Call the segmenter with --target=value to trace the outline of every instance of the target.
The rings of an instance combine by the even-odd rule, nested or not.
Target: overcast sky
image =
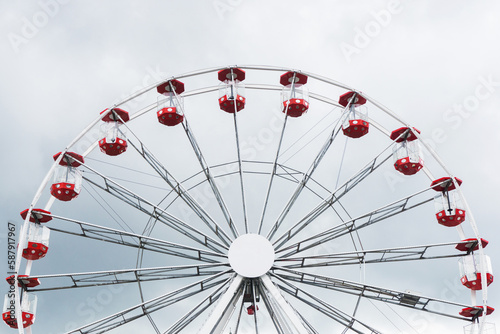
[[[500,243],[497,213],[500,183],[498,173],[500,142],[500,65],[500,2],[492,0],[476,1],[409,1],[405,0],[311,1],[212,0],[208,1],[107,1],[42,0],[30,2],[0,2],[0,37],[2,73],[0,80],[0,109],[2,124],[0,147],[3,159],[0,187],[0,220],[20,222],[19,212],[27,208],[52,161],[52,155],[60,150],[104,109],[143,86],[167,77],[199,69],[236,64],[272,65],[303,70],[334,79],[365,92],[420,129],[452,172],[464,180],[463,189],[483,237],[491,242],[485,251],[492,257],[494,272],[499,263]],[[495,307],[500,296],[496,283],[489,290],[490,305]],[[6,248],[6,228],[0,231],[2,249]],[[499,310],[490,320],[500,319]]]

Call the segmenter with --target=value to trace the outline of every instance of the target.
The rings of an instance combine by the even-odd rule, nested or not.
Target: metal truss
[[[379,154],[368,164],[336,190],[326,199],[319,204],[304,217],[274,241],[273,244],[278,250],[297,233],[313,221],[320,215],[336,203],[346,194],[391,157],[389,155],[383,158]],[[277,230],[277,226],[276,228],[273,230]]]
[[[74,333],[87,334],[96,333],[94,334],[104,333],[108,331],[119,327],[144,316],[165,308],[186,299],[196,295],[201,292],[211,289],[215,287],[227,284],[230,279],[221,279],[221,276],[230,272],[230,270],[214,275],[194,283],[185,286],[181,288],[152,299],[96,321],[65,333],[66,334]]]
[[[325,205],[319,206],[304,218],[300,222],[290,229],[288,235],[281,237],[282,241],[277,248],[277,253],[289,252],[279,257],[287,257],[319,245],[326,242],[369,226],[429,202],[432,201],[432,198],[427,198],[414,203],[410,201],[430,188],[428,188],[371,211],[353,219],[341,223],[325,231],[297,242],[288,246],[284,246],[285,242],[289,240],[310,223],[329,207]]]
[[[454,242],[452,243],[447,243],[423,245],[371,250],[365,250],[325,254],[293,257],[283,257],[276,259],[276,263],[280,266],[291,269],[294,268],[307,268],[350,265],[368,264],[393,262],[441,259],[445,258],[460,257],[466,255],[458,252],[453,247],[463,242]],[[446,253],[433,255],[428,253],[441,248],[446,248]]]
[[[52,215],[52,217],[61,220],[71,223],[77,227],[73,230],[54,227],[50,230],[73,235],[117,244],[134,248],[141,249],[180,257],[195,260],[213,263],[218,261],[215,259],[226,258],[225,254],[202,249],[195,248],[158,239],[146,236],[118,230],[63,217]]]
[[[226,270],[229,264],[203,264],[193,265],[171,266],[148,268],[141,268],[114,270],[62,274],[44,275],[40,275],[34,276],[42,282],[41,287],[29,288],[26,290],[31,292],[54,290],[77,288],[132,283],[163,280],[189,278],[193,277],[214,275]]]
[[[175,178],[151,152],[146,148],[142,142],[140,142],[140,147],[134,144],[130,139],[129,142],[144,159],[173,190],[190,208],[210,229],[228,248],[232,240],[201,205],[194,199],[181,183],[178,182]]]
[[[186,236],[200,244],[205,246],[217,252],[222,252],[221,248],[224,249],[229,249],[226,245],[222,244],[204,233],[196,229],[189,224],[170,214],[156,205],[147,200],[135,193],[122,186],[91,168],[87,165],[83,165],[93,173],[98,176],[102,183],[100,183],[84,176],[83,179],[87,182],[119,199],[151,217],[168,226],[181,234]]]
[[[369,285],[306,272],[301,270],[296,270],[274,267],[274,274],[284,280],[297,282],[339,292],[356,295],[361,297],[388,303],[428,312],[452,318],[463,320],[470,320],[459,316],[457,311],[453,314],[432,310],[442,308],[439,306],[451,306],[464,308],[469,306],[468,305],[440,299],[432,298],[408,292],[397,291]],[[436,307],[437,303],[441,305]]]

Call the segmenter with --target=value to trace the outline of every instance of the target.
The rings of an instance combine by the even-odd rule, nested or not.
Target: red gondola
[[[308,90],[304,85],[307,83],[308,77],[301,73],[289,71],[280,76],[280,82],[284,87],[282,91],[283,110],[282,111],[291,117],[299,117],[308,111],[309,106],[308,97]]]
[[[366,103],[366,99],[358,93],[353,91],[349,91],[339,97],[339,103],[347,109],[346,116],[342,124],[342,128],[344,135],[353,138],[359,138],[367,134],[369,130],[369,123],[367,119],[367,115],[366,111],[362,111],[360,107]]]

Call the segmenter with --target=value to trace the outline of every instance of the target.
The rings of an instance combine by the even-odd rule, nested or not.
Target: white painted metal
[[[199,332],[201,334],[218,334],[222,332],[227,324],[227,321],[232,314],[236,306],[237,301],[241,295],[241,290],[243,281],[243,277],[237,274],[233,279],[230,285],[224,294],[220,299],[215,308],[210,314],[207,320],[202,327]]]
[[[228,256],[229,262],[233,270],[240,275],[247,278],[254,278],[259,277],[267,273],[271,268],[274,262],[275,254],[273,247],[269,240],[258,234],[244,234],[237,238],[231,245],[229,249]]]
[[[303,334],[307,334],[309,333],[296,312],[284,298],[281,293],[279,289],[273,283],[267,274],[260,277],[261,280],[264,286],[270,293],[272,297],[291,323],[296,333]]]

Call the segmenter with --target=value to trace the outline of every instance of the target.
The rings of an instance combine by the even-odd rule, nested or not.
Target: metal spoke
[[[191,297],[203,291],[205,291],[217,286],[226,284],[231,279],[218,279],[223,275],[229,273],[229,270],[193,283],[173,291],[126,309],[119,312],[70,331],[64,334],[77,333],[83,334],[98,333],[104,333],[152,313]]]
[[[307,320],[301,313],[298,313],[299,316],[302,321],[307,327],[308,331],[313,334],[319,334],[319,333]]]
[[[280,289],[286,292],[298,300],[320,312],[353,331],[359,334],[365,334],[367,329],[372,333],[378,334],[382,334],[382,333],[342,311],[321,299],[302,289],[296,286],[279,276],[272,275],[281,282],[287,286],[279,285]],[[352,326],[356,323],[364,327],[364,330],[362,331]],[[304,297],[300,296],[304,294]]]
[[[329,208],[339,201],[341,197],[342,197],[367,177],[392,156],[390,154],[384,158],[380,157],[383,152],[377,156],[369,163],[341,186],[332,192],[330,196],[319,204],[303,218],[298,223],[294,224],[291,228],[278,238],[276,240],[273,244],[277,250],[279,249],[296,234]]]
[[[219,300],[217,304],[210,314],[207,321],[204,324],[199,333],[204,333],[217,334],[221,333],[227,325],[227,323],[235,308],[237,302],[243,293],[244,282],[243,277],[239,275],[235,275],[232,280],[229,286]]]
[[[278,145],[276,152],[275,157],[272,168],[272,172],[271,172],[263,207],[260,220],[257,234],[261,234],[262,227],[266,212],[270,194],[273,182],[277,169],[278,165],[277,163],[280,153],[283,139],[288,118],[288,113],[285,111],[285,115]],[[288,100],[284,110],[288,110],[288,106],[290,101]]]
[[[286,334],[295,333],[295,331],[289,326],[289,322],[286,317],[280,309],[273,297],[265,290],[261,282],[260,286],[261,294],[262,298],[267,309],[274,326],[279,334]],[[311,333],[316,334],[318,333],[304,318],[299,312],[296,312],[303,324],[307,325],[307,333]]]
[[[233,105],[234,106],[233,113],[234,126],[236,145],[237,154],[238,168],[240,183],[242,204],[244,223],[245,229],[245,233],[249,233],[248,220],[246,204],[245,191],[243,176],[242,159],[241,155],[239,135],[237,117],[238,110],[236,101],[238,97],[236,93]],[[231,89],[236,86],[236,85],[233,73],[233,68],[230,68],[231,72]]]
[[[206,264],[144,268],[140,268],[76,273],[45,275],[33,276],[43,282],[43,288],[29,288],[26,290],[35,292],[40,291],[54,290],[106,285],[132,283],[159,280],[163,280],[213,275],[221,272],[230,265],[226,263],[219,264]],[[55,284],[45,287],[45,282],[56,281],[57,285]],[[58,282],[63,281],[63,284]]]
[[[358,296],[354,310],[352,315],[353,319],[345,329],[343,330],[341,334],[346,334],[349,329],[350,328],[351,328],[354,323],[354,317],[355,317],[359,307],[361,299],[361,295],[359,296]]]
[[[246,205],[245,192],[243,176],[242,160],[241,155],[239,136],[237,121],[237,112],[235,109],[234,113],[233,114],[234,124],[235,136],[237,152],[238,170],[240,182],[242,204],[244,223],[245,229],[245,233],[249,233],[247,213]],[[235,108],[236,109],[236,102],[235,104]]]
[[[306,328],[298,315],[298,313],[284,298],[281,293],[279,289],[271,280],[268,274],[261,276],[261,280],[263,289],[273,301],[276,305],[275,310],[282,315],[277,318],[281,325],[289,328],[291,332],[296,333],[305,334],[309,334]]]
[[[182,330],[198,317],[211,306],[218,301],[221,296],[223,295],[224,291],[223,291],[229,283],[229,280],[227,283],[223,284],[212,293],[195,306],[189,311],[173,325],[166,330],[163,334],[172,334],[181,332]]]
[[[288,269],[297,268],[305,268],[364,264],[393,262],[438,259],[456,257],[461,257],[465,255],[464,253],[457,253],[456,248],[454,253],[449,252],[445,254],[431,255],[426,254],[437,248],[450,248],[466,242],[451,242],[449,243],[434,244],[415,246],[410,246],[393,248],[370,250],[366,250],[307,256],[282,258],[275,259],[275,263]]]
[[[77,226],[77,230],[73,231],[52,227],[51,231],[59,232],[73,235],[121,245],[166,254],[189,259],[213,263],[220,262],[215,259],[226,258],[226,255],[219,253],[187,246],[166,241],[138,234],[118,230],[105,227],[68,218],[52,215],[53,218],[72,223]]]
[[[333,239],[346,235],[404,212],[429,202],[432,198],[422,200],[413,204],[409,204],[410,200],[420,194],[430,189],[428,188],[425,189],[367,213],[339,224],[327,230],[297,242],[291,245],[276,250],[277,253],[289,252],[279,257],[288,257],[310,248],[315,247]],[[286,238],[288,240],[295,235],[304,227],[315,219],[320,214],[319,213],[304,218],[301,222],[306,220],[308,224],[301,225],[292,233],[293,227]],[[279,244],[283,245],[285,241]]]
[[[187,223],[172,215],[151,202],[131,191],[86,165],[82,164],[86,168],[99,177],[103,184],[101,184],[85,176],[83,178],[84,180],[119,199],[155,219],[195,241],[217,252],[222,252],[220,248],[228,250],[227,246],[211,238],[204,233],[196,229]]]
[[[262,292],[260,295],[265,305],[271,320],[272,320],[274,326],[278,333],[279,334],[287,334],[284,329],[282,324],[285,324],[284,320],[278,321],[278,317],[282,316],[281,315],[277,310],[275,305],[272,303],[272,299],[267,295],[262,287],[262,285],[260,282],[260,291]]]
[[[244,298],[241,298],[240,308],[239,308],[237,320],[236,327],[234,333],[235,334],[239,333],[238,332],[241,321],[241,317],[243,312],[244,302]]]
[[[199,162],[203,172],[210,186],[213,193],[226,220],[234,237],[237,237],[239,234],[238,230],[230,213],[219,189],[211,172],[210,168],[207,163],[202,153],[199,145],[195,138],[193,133],[190,128],[190,127],[185,114],[184,121],[181,123],[183,127],[195,154]]]
[[[257,291],[254,278],[250,282],[252,291],[253,303],[253,304],[255,308],[253,316],[254,320],[255,330],[256,334],[259,334],[258,326],[257,311],[257,302],[256,298],[257,294]]]
[[[140,140],[140,147],[134,144],[130,139],[129,142],[144,159],[173,190],[196,214],[211,230],[216,235],[217,235],[224,244],[229,247],[231,240],[227,234],[224,231],[209,214],[184,187],[181,183],[176,180],[175,178],[166,168],[144,145]]]
[[[340,122],[338,122],[333,129],[331,134],[315,158],[312,164],[302,178],[294,192],[290,198],[271,229],[266,237],[270,240],[272,239],[284,220],[296,201],[302,191],[306,186],[308,181],[311,179],[312,175],[318,166],[338,134],[341,131]]]
[[[470,320],[459,316],[457,312],[451,313],[438,312],[432,309],[441,309],[441,307],[434,307],[434,305],[444,306],[469,307],[469,305],[424,296],[407,292],[393,290],[335,278],[306,272],[301,270],[295,270],[275,267],[275,274],[284,280],[297,282],[322,288],[358,296],[387,303],[424,311],[452,318],[464,320]],[[279,273],[281,271],[285,272],[283,274]]]

